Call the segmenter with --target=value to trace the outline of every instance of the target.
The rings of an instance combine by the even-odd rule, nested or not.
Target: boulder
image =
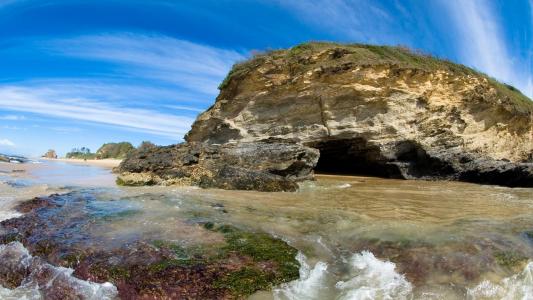
[[[120,173],[117,179],[117,184],[134,186],[145,185],[194,185],[206,188],[216,188],[267,191],[294,191],[298,188],[295,182],[307,179],[312,179],[312,171],[318,159],[318,150],[298,144],[268,141],[263,141],[244,143],[229,143],[221,145],[198,143],[186,143],[163,147],[152,147],[135,150],[123,161],[115,171]]]

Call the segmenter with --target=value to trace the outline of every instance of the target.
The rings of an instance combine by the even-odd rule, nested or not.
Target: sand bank
[[[118,159],[108,159],[94,160],[72,159],[66,159],[60,158],[62,159],[44,159],[42,160],[55,161],[65,162],[69,163],[87,165],[96,166],[108,168],[113,168],[118,166],[122,160]]]

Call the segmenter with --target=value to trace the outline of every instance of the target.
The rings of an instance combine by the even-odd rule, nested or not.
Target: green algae
[[[218,279],[214,282],[214,287],[226,289],[230,291],[235,296],[245,296],[250,295],[259,290],[266,290],[270,288],[273,280],[272,273],[265,273],[261,270],[251,267],[246,267],[237,271],[230,273],[225,276]]]
[[[242,256],[250,257],[256,265],[246,266],[238,270],[229,273],[216,281],[217,286],[228,288],[233,293],[237,295],[248,295],[259,290],[265,290],[281,283],[288,282],[299,278],[299,264],[296,260],[297,250],[284,242],[265,233],[258,233],[242,231],[234,227],[226,225],[222,225],[218,227],[212,227],[212,230],[223,233],[226,241],[226,246],[222,247],[221,258],[226,257],[232,253]],[[259,269],[255,266],[265,262],[272,263],[272,268]]]
[[[114,281],[123,280],[129,278],[131,275],[131,273],[129,269],[125,267],[117,266],[113,266],[108,269],[108,271],[109,277]]]
[[[296,259],[297,250],[293,248],[284,242],[265,233],[247,232],[228,225],[217,225],[211,222],[207,222],[202,225],[205,229],[223,234],[226,243],[218,245],[214,255],[206,255],[207,251],[201,247],[185,248],[173,242],[157,240],[150,243],[160,251],[167,250],[173,253],[173,258],[164,259],[152,264],[147,267],[148,271],[156,273],[176,268],[184,268],[196,265],[200,266],[211,266],[222,265],[227,262],[229,257],[239,257],[241,266],[233,270],[222,272],[212,283],[214,288],[228,290],[234,297],[242,297],[250,295],[259,290],[268,290],[276,285],[298,279],[300,266]]]
[[[517,252],[511,251],[499,251],[494,253],[494,258],[497,264],[504,267],[510,267],[510,268],[518,266],[522,264],[523,262],[527,261],[528,258]]]
[[[127,186],[126,182],[122,179],[122,178],[118,177],[117,178],[115,181],[116,185],[121,186]]]
[[[69,268],[73,268],[77,266],[81,260],[82,261],[86,256],[86,255],[82,253],[69,253],[62,255],[60,258],[62,262],[61,265]]]

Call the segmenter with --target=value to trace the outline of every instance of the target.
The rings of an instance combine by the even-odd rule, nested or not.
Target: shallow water
[[[74,211],[84,211],[83,219],[99,220],[83,227],[87,247],[115,247],[137,240],[172,240],[184,245],[217,242],[217,236],[199,235],[194,225],[207,221],[234,225],[241,228],[268,232],[285,240],[300,251],[298,259],[301,263],[300,280],[276,287],[270,292],[260,292],[251,297],[255,299],[527,299],[533,298],[533,262],[533,227],[533,189],[516,189],[451,182],[409,181],[359,177],[319,176],[317,181],[304,183],[297,193],[265,193],[166,187],[120,188],[113,186],[113,176],[108,170],[90,166],[74,166],[62,163],[49,163],[32,169],[17,178],[2,173],[4,183],[0,184],[0,210],[5,218],[18,216],[8,206],[36,194],[76,191],[84,199]],[[7,184],[10,180],[21,184]]]

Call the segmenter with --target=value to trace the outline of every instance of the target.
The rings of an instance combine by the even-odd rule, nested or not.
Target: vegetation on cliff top
[[[101,146],[96,152],[97,153],[92,153],[90,149],[86,147],[74,148],[66,154],[66,158],[83,159],[124,159],[128,153],[135,149],[130,142],[121,142],[119,143],[106,143]],[[154,145],[149,142],[144,142],[138,147],[147,147],[150,145]]]
[[[357,65],[377,65],[390,64],[402,67],[429,71],[444,70],[459,75],[471,75],[486,78],[496,90],[501,98],[509,98],[519,112],[533,113],[533,101],[511,85],[501,83],[485,74],[463,65],[459,64],[401,46],[382,46],[362,44],[343,44],[328,42],[307,42],[285,50],[275,50],[255,55],[252,59],[235,64],[218,88],[221,89],[227,87],[231,80],[241,78],[269,58],[286,60],[295,71],[304,72],[317,67],[306,62],[306,58],[321,51],[331,49],[342,58],[342,62],[351,63]],[[327,66],[327,62],[320,60],[320,66]],[[331,64],[340,64],[337,59]]]
[[[118,143],[108,143],[104,144],[97,150],[96,155],[96,159],[105,159],[110,158],[121,159],[125,158],[128,153],[134,149],[131,143],[127,142],[122,142]]]
[[[96,155],[95,153],[92,153],[90,149],[85,147],[80,147],[82,148],[74,148],[69,152],[67,153],[65,157],[69,159],[95,159]]]

